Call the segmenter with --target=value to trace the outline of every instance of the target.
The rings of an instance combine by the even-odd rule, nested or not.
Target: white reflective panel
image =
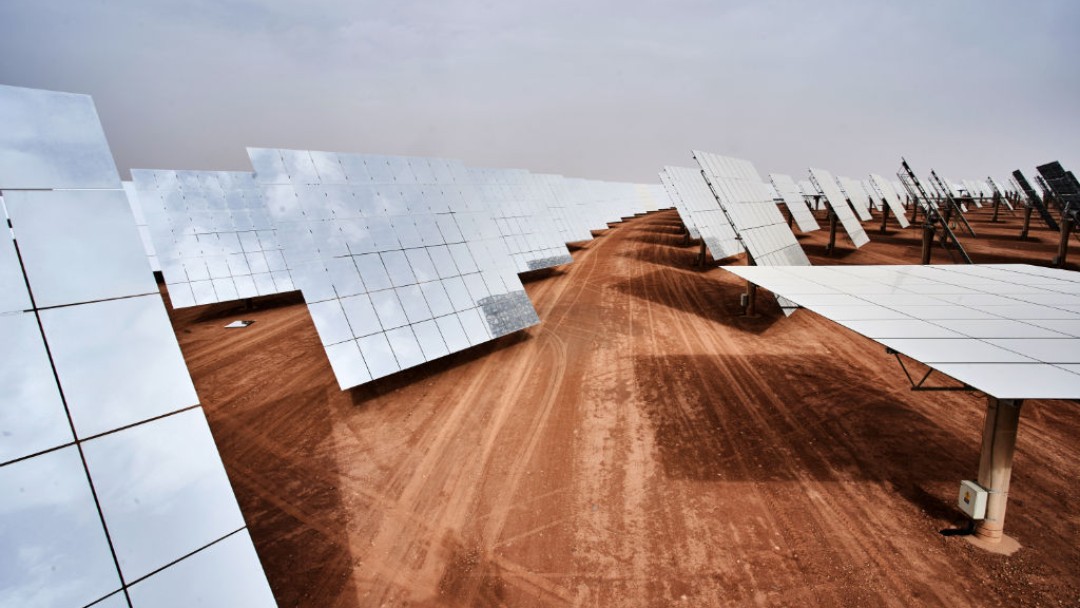
[[[358,339],[357,341],[372,378],[376,379],[394,373],[400,369],[385,334],[380,333]]]
[[[428,283],[423,283],[419,286],[423,294],[425,300],[434,316],[442,316],[454,312],[454,306],[440,281],[435,281]]]
[[[0,190],[94,188],[117,189],[121,187],[120,179],[91,96],[0,85],[0,168]]]
[[[122,190],[109,191],[89,191],[5,192],[5,201],[36,305],[46,307],[158,292],[145,253],[142,249],[132,213]]]
[[[1044,285],[1025,283],[1023,277],[1043,272],[1031,266],[941,266],[880,266],[788,267],[776,268],[730,267],[726,269],[775,293],[787,295],[794,285],[809,283],[865,299],[867,306],[808,304],[809,309],[992,396],[1005,399],[1046,398],[1074,399],[1080,396],[1080,376],[1061,366],[1080,365],[1080,319],[1017,319],[1015,315],[1042,316],[1072,313],[1034,304],[982,304],[999,301],[998,291],[1009,295],[1003,301],[1045,293]],[[942,304],[916,304],[929,286],[951,287],[950,293],[962,296],[952,303],[935,296]],[[1070,273],[1043,276],[1040,281],[1056,281],[1055,290],[1075,283],[1080,274]],[[797,301],[802,295],[795,293],[790,296]],[[881,287],[897,290],[892,295]],[[1009,313],[995,318],[994,312]]]
[[[516,274],[508,242],[541,256],[554,256],[561,242],[544,247],[541,238],[558,238],[525,226],[520,216],[493,218],[489,203],[495,199],[537,205],[530,183],[512,181],[528,172],[510,172],[495,182],[489,192],[475,188],[462,164],[434,159],[279,151],[283,166],[290,174],[290,187],[299,203],[292,203],[286,195],[273,194],[273,208],[285,253],[308,304],[338,302],[373,379],[448,351],[453,338],[433,340],[429,330],[422,348],[413,326],[424,323],[430,331],[432,317],[470,311],[472,340],[509,333],[539,321]],[[348,365],[333,364],[342,388],[359,378],[344,378]],[[522,231],[508,241],[500,226]],[[462,343],[469,344],[459,320],[455,319]],[[468,289],[461,273],[471,274]],[[336,158],[342,170],[340,175],[331,159]],[[349,185],[333,183],[344,177]],[[316,171],[307,170],[309,158]],[[345,264],[355,264],[356,273]]]
[[[1075,374],[1059,367],[1046,364],[998,363],[951,363],[934,365],[935,369],[943,373],[1000,399],[1073,399],[1080,395],[1080,374]]]
[[[31,306],[29,295],[26,289],[26,283],[10,232],[6,229],[0,229],[0,314],[8,312],[29,310]],[[0,213],[0,220],[5,220],[2,213]],[[0,209],[2,209],[2,198],[0,198]]]
[[[441,282],[455,310],[460,311],[470,308],[472,303],[469,293],[461,277],[455,277]]]
[[[35,315],[30,312],[0,316],[0,418],[0,462],[5,462],[56,447],[74,440]]]
[[[881,193],[893,215],[900,224],[902,228],[906,228],[910,225],[903,204],[903,200],[890,183],[879,175],[875,174],[870,174],[871,182]]]
[[[328,301],[312,303],[308,306],[314,324],[318,332],[323,345],[331,345],[353,339],[353,334],[339,300],[328,300]]]
[[[470,346],[469,340],[457,316],[453,314],[435,319],[444,340],[450,352],[457,352],[465,349]]]
[[[125,596],[122,592],[117,592],[112,595],[92,605],[90,608],[129,608],[129,604]]]
[[[943,321],[942,323],[955,331],[974,338],[986,339],[991,338],[1056,338],[1062,336],[1057,332],[1053,331],[1027,323],[1007,320],[993,320],[957,320]]]
[[[729,219],[755,265],[770,266],[781,264],[798,264],[810,266],[810,262],[776,205],[753,164],[746,160],[730,158],[694,150],[693,155],[719,205]],[[781,302],[786,314],[790,314],[789,303]]]
[[[768,175],[771,182],[789,210],[800,231],[807,232],[820,229],[818,222],[806,204],[803,195],[794,181],[789,175],[773,173]]]
[[[410,322],[396,294],[393,290],[385,290],[383,291],[373,292],[369,295],[372,304],[379,318],[382,327],[388,330],[406,325]]]
[[[370,381],[371,377],[356,341],[351,340],[328,346],[325,349],[336,377],[342,390]]]
[[[244,526],[244,522],[201,408],[196,408],[82,443],[87,464],[125,580],[134,581]]]
[[[983,341],[959,339],[889,339],[880,341],[884,345],[923,363],[1011,363],[1035,363],[1033,359]]]
[[[198,399],[160,297],[154,295],[45,310],[40,313],[43,328],[77,434],[81,437],[91,436],[197,404]]]
[[[486,326],[477,309],[470,309],[457,313],[458,318],[468,338],[471,345],[477,345],[492,338]]]
[[[428,307],[420,287],[416,285],[399,288],[395,290],[401,303],[410,324],[421,322],[431,319],[434,316]]]
[[[869,200],[861,185],[857,181],[839,175],[836,179],[842,188],[844,193],[854,209],[855,213],[861,221],[868,221],[873,218],[869,211]]]
[[[3,566],[0,570],[0,605],[13,607],[34,606],[84,606],[119,589],[121,584],[77,447],[70,447],[0,467],[0,545],[3,549]]]
[[[272,207],[281,222],[285,222],[292,209],[298,205],[293,189],[283,186],[268,186],[265,191],[256,186],[252,174],[237,172],[211,172],[181,171],[176,180],[160,179],[164,172],[133,169],[132,174],[146,212],[155,249],[164,266],[170,270],[165,277],[170,286],[191,281],[192,299],[176,300],[175,306],[213,303],[293,290],[275,230],[270,229],[267,196],[274,196]],[[256,276],[272,270],[283,273],[283,281],[260,281]],[[170,272],[178,266],[185,268],[184,274]],[[195,282],[213,280],[212,288]]]
[[[203,608],[269,608],[277,605],[261,567],[249,534],[245,529],[222,540],[209,547],[130,587],[129,592],[133,608],[188,608],[196,606]]]
[[[869,242],[870,239],[853,213],[851,208],[832,175],[828,171],[813,168],[809,170],[811,181],[825,198],[840,222],[852,243],[857,248]]]
[[[424,355],[410,327],[403,327],[386,332],[386,336],[389,343],[401,368],[404,369],[417,365],[425,361]]]
[[[1076,340],[1064,339],[991,339],[986,342],[1043,362],[1061,364],[1080,364],[1080,350]]]
[[[450,352],[445,344],[437,324],[433,319],[416,324],[412,326],[414,333],[426,359],[430,360],[447,355]]]
[[[341,299],[341,304],[354,336],[361,337],[379,332],[383,330],[369,296],[361,294],[356,296]]]

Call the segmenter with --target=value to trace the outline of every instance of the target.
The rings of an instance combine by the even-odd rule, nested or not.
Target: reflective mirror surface
[[[121,190],[108,191],[83,191],[5,192],[5,202],[37,307],[47,307],[158,292],[126,197]]]
[[[71,430],[35,315],[31,313],[0,315],[0,427],[0,463],[23,457],[74,441]]]
[[[0,85],[0,133],[0,190],[83,188],[120,188],[120,180],[93,102],[90,96]]]
[[[86,459],[125,580],[135,581],[181,557],[243,527],[244,523],[202,411],[196,408],[88,441],[83,444]]]
[[[0,606],[83,606],[119,589],[121,584],[78,450],[73,446],[0,467],[0,518],[5,523],[0,528],[0,544],[4,549],[3,567],[0,571]]]
[[[275,606],[274,600],[248,532],[244,530],[234,534],[158,573],[132,586],[129,591],[133,608],[186,608],[194,606],[223,608]]]
[[[80,437],[88,437],[197,404],[198,399],[160,297],[144,296],[41,311],[41,321],[76,430]]]

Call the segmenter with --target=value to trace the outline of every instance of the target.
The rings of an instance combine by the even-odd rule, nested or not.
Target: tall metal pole
[[[985,517],[977,526],[975,532],[977,537],[990,542],[999,542],[1002,538],[1019,417],[1022,400],[999,399],[988,396],[979,470],[978,483],[989,492]]]
[[[1066,260],[1068,252],[1069,238],[1074,226],[1074,221],[1071,214],[1065,213],[1062,221],[1057,255],[1054,259],[1053,264],[1060,268],[1064,268],[1066,264]]]
[[[888,205],[883,205],[881,209],[882,209],[882,219],[880,228],[879,232],[883,234],[886,233],[887,225],[887,220],[889,216],[890,209],[889,209]]]
[[[1029,205],[1025,208],[1023,227],[1019,239],[1022,240],[1027,240],[1030,226],[1030,222],[1033,210],[1033,206]]]
[[[835,248],[837,231],[838,217],[830,205],[828,205],[830,230],[829,241],[826,248],[826,253],[831,256]]]
[[[921,261],[922,266],[930,264],[932,247],[935,235],[935,230],[932,223],[925,221],[923,225]]]

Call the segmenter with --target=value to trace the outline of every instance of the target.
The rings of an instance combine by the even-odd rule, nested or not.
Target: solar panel
[[[725,268],[742,277],[961,382],[1000,399],[1076,399],[1080,394],[1080,273],[1021,265],[951,265],[943,266],[861,266],[760,268],[734,267]],[[849,304],[838,305],[827,298],[846,298]]]
[[[1060,231],[1060,227],[1047,208],[1042,199],[1035,191],[1019,169],[1013,172],[1013,177],[1020,191],[1024,193],[1030,205],[1036,209],[1044,221],[1050,229],[1056,232]]]
[[[519,272],[542,269],[569,263],[573,261],[546,205],[546,201],[534,186],[527,171],[512,169],[470,169],[466,171],[472,190],[470,197],[475,197],[488,207],[500,231]]]
[[[9,190],[88,188],[121,188],[120,180],[93,102],[89,96],[0,85],[0,116],[4,117],[4,128],[0,130],[0,185]]]
[[[869,211],[869,198],[858,182],[847,177],[839,176],[837,181],[842,190],[844,195],[851,204],[860,221],[867,221],[873,219]]]
[[[90,97],[0,86],[0,123],[15,127],[0,136],[0,189],[9,230],[0,239],[0,360],[0,429],[0,495],[4,496],[5,524],[1,542],[11,556],[0,574],[0,603],[19,605],[127,606],[134,587],[155,587],[170,579],[173,586],[204,590],[205,579],[191,576],[190,567],[226,539],[242,548],[235,561],[220,564],[218,594],[242,587],[251,592],[250,606],[274,603],[201,409],[139,237],[134,216],[121,186]]]
[[[810,168],[809,172],[811,180],[819,193],[825,197],[833,212],[843,227],[853,245],[857,248],[869,242],[869,238],[855,216],[833,177],[828,171]]]
[[[123,181],[122,185],[130,207],[136,221],[137,227],[143,247],[148,259],[152,270],[159,273],[162,269],[158,257],[154,248],[149,226],[147,223],[137,191],[133,182],[129,181]]]
[[[346,389],[534,325],[540,322],[523,288],[501,232],[486,202],[477,198],[465,166],[448,160],[267,149],[248,149],[256,179],[262,185],[295,282],[300,287],[341,389]]]
[[[870,174],[871,183],[878,189],[890,210],[902,228],[907,228],[910,224],[906,216],[906,211],[899,193],[896,192],[891,183],[878,174]]]
[[[564,177],[560,175],[540,174],[531,174],[541,192],[541,197],[546,197],[548,210],[551,214],[562,243],[568,243],[588,241],[593,238],[584,220],[579,216],[577,204],[573,200]]]
[[[858,182],[862,187],[863,190],[869,198],[869,208],[872,210],[879,209],[881,204],[881,197],[879,192],[869,180],[862,180]]]
[[[700,233],[695,222],[689,205],[682,199],[674,182],[667,168],[662,168],[659,173],[661,183],[668,192],[668,197],[672,200],[690,239],[700,239]]]
[[[180,308],[290,292],[295,289],[262,193],[250,173],[232,172],[147,170],[133,169],[132,174],[139,203],[143,210],[154,246],[159,256],[172,307]]]
[[[765,186],[751,162],[693,150],[694,159],[698,161],[706,180],[719,203],[755,264],[764,266],[802,264],[809,265],[809,261],[781,213],[769,195]]]
[[[801,231],[808,232],[820,229],[818,222],[805,203],[803,195],[791,177],[785,174],[771,173],[769,178],[776,191],[784,201],[795,222]]]
[[[691,235],[702,239],[713,258],[717,260],[741,254],[744,250],[738,236],[708,186],[699,169],[679,167],[665,167],[660,177],[667,180],[676,194],[676,204],[687,227],[691,229]]]
[[[1063,214],[1067,213],[1076,217],[1080,212],[1080,185],[1073,173],[1065,170],[1058,161],[1037,166],[1037,170],[1061,203]]]

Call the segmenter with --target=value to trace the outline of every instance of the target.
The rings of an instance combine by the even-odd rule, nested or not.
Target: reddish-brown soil
[[[247,312],[225,305],[174,312],[175,328],[267,575],[280,606],[703,606],[754,605],[895,606],[928,605],[1052,606],[1080,604],[1080,412],[1076,402],[1032,401],[1024,404],[1006,529],[1024,548],[1010,557],[988,553],[938,531],[965,523],[954,503],[959,481],[976,474],[985,401],[981,394],[912,392],[896,362],[881,346],[804,310],[786,319],[767,293],[759,294],[759,317],[742,316],[737,302],[745,284],[717,266],[693,268],[697,247],[684,243],[677,214],[669,210],[625,221],[574,251],[574,264],[527,279],[542,325],[349,392],[339,391],[304,304],[284,297]],[[978,262],[1050,262],[1057,239],[1033,217],[1032,241],[1019,243],[1020,213],[992,226],[986,210],[973,213],[979,238],[962,237]],[[842,239],[835,257],[822,256],[828,230],[799,236],[815,263],[918,263],[920,228],[880,235],[869,221],[873,242],[856,252]],[[258,321],[246,330],[226,330],[221,326],[239,317]]]

